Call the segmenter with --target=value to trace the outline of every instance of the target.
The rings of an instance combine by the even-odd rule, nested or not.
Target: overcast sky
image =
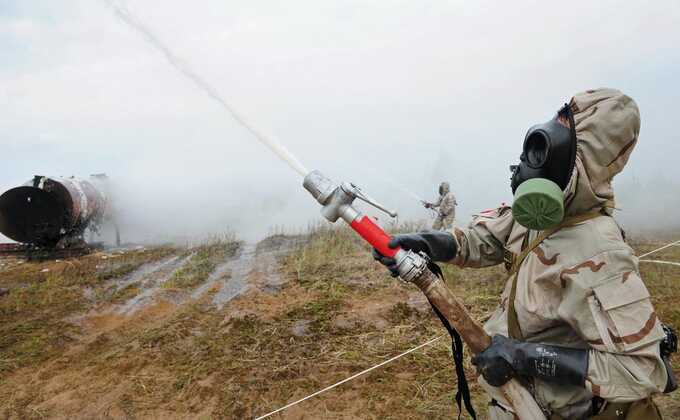
[[[573,1],[569,2],[407,1],[153,1],[123,1],[134,15],[257,125],[276,135],[309,169],[318,168],[334,178],[353,181],[407,219],[427,216],[412,195],[434,200],[438,181],[450,180],[458,197],[461,223],[475,212],[511,200],[508,165],[517,159],[527,127],[547,119],[576,92],[595,87],[621,88],[638,102],[643,117],[640,141],[617,185],[625,189],[618,202],[623,217],[649,219],[648,207],[653,200],[655,220],[677,211],[680,145],[677,117],[680,67],[680,4],[676,1]],[[104,171],[124,190],[117,202],[126,208],[127,237],[190,235],[232,230],[248,238],[264,234],[278,226],[302,226],[319,218],[317,205],[300,186],[301,180],[190,81],[177,72],[157,50],[117,18],[104,1],[0,0],[0,190],[15,186],[38,174],[83,176]]]

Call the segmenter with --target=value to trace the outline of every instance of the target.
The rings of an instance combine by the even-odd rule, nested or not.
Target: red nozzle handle
[[[382,228],[375,223],[368,217],[364,215],[359,215],[351,224],[352,229],[354,230],[363,238],[383,255],[389,257],[394,257],[399,250],[399,248],[389,248],[388,243],[390,239],[390,236],[386,234]]]

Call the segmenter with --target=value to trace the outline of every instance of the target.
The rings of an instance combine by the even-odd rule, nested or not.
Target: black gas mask
[[[511,189],[515,195],[513,206],[513,214],[519,223],[531,229],[541,230],[562,220],[564,213],[563,192],[566,188],[574,169],[575,164],[577,143],[574,119],[569,105],[565,104],[558,112],[554,118],[542,124],[535,125],[528,130],[524,142],[519,165],[512,165]],[[569,122],[570,127],[566,127],[557,120],[561,117],[566,118]]]
[[[532,178],[546,178],[557,184],[562,191],[566,188],[574,168],[576,153],[576,136],[573,115],[569,106],[565,104],[558,112],[554,118],[545,123],[532,126],[528,131],[525,138],[519,165],[512,165],[510,168],[513,173],[511,180],[511,188],[514,194],[521,183]],[[570,124],[569,129],[557,121],[559,117],[566,117]]]

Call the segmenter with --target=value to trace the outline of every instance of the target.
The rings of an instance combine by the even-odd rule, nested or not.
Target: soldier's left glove
[[[499,335],[494,335],[490,346],[472,359],[472,363],[476,366],[477,370],[490,385],[497,387],[504,384],[513,377],[518,375],[534,377],[561,385],[571,385],[584,386],[588,368],[588,350],[576,349],[550,345],[522,342]]]

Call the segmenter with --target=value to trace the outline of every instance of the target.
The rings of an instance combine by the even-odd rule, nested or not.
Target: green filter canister
[[[564,204],[563,193],[557,184],[545,178],[534,178],[526,181],[519,185],[515,193],[512,207],[513,217],[518,223],[527,228],[533,230],[545,230],[555,226],[563,220],[564,216]]]

